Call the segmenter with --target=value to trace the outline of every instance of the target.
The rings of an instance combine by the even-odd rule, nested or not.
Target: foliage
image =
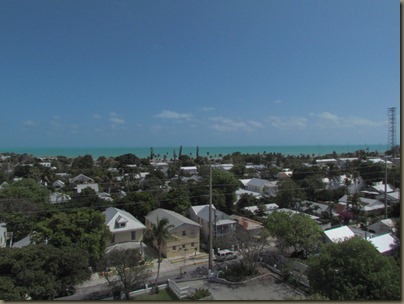
[[[259,256],[263,251],[265,247],[269,244],[268,239],[268,231],[263,227],[258,234],[252,235],[250,231],[244,230],[246,229],[239,227],[232,237],[233,244],[236,245],[243,258],[241,261],[241,263],[250,274],[255,274],[257,271]]]
[[[278,206],[281,208],[293,208],[296,202],[300,201],[304,199],[305,199],[305,194],[301,188],[291,179],[285,179],[281,181],[280,181],[278,185],[278,192],[276,197]]]
[[[140,160],[136,155],[129,153],[114,158],[116,159],[114,160],[118,161],[119,165],[118,166],[119,168],[126,169],[127,167],[127,165],[138,165],[140,164]]]
[[[91,155],[87,155],[83,156],[80,156],[74,159],[72,165],[72,169],[77,169],[81,170],[86,169],[92,169],[94,165],[94,161]]]
[[[36,205],[40,207],[44,207],[44,204],[49,203],[49,194],[50,194],[48,190],[40,186],[38,182],[33,179],[22,179],[22,180],[9,184],[0,191],[0,199],[8,199],[12,200],[29,202]]]
[[[86,252],[77,248],[69,247],[57,248],[51,245],[40,244],[36,245],[31,245],[21,248],[8,248],[0,249],[0,298],[4,300],[25,300],[28,296],[35,300],[49,300],[61,295],[69,288],[89,278],[90,274],[88,267],[88,256]]]
[[[36,222],[46,217],[48,212],[50,212],[56,208],[49,203],[49,191],[41,186],[34,179],[23,179],[23,180],[9,184],[0,191],[0,202],[2,200],[0,216],[0,220],[7,223],[8,230],[13,232],[14,241],[18,241],[28,235],[33,229]]]
[[[328,244],[323,248],[318,256],[309,258],[308,263],[309,266],[307,274],[312,291],[333,300],[398,300],[401,298],[400,287],[400,268],[392,258],[381,255],[371,243],[358,237],[355,237],[340,243],[332,243]]]
[[[151,275],[150,266],[146,265],[143,260],[141,251],[138,249],[114,249],[105,255],[100,264],[103,269],[105,269],[104,276],[115,293],[118,291],[124,293],[127,300],[130,299],[129,293],[135,289],[140,284],[144,283]]]
[[[235,200],[235,191],[240,187],[240,183],[232,173],[216,169],[212,169],[212,186],[213,190],[216,190],[225,197],[225,210],[220,210],[228,214],[233,214],[233,204]],[[216,207],[219,208],[214,201]]]
[[[354,216],[353,212],[349,211],[344,211],[339,214],[339,218],[340,218],[344,225],[348,225],[350,221],[351,220],[355,217]]]
[[[306,198],[310,200],[316,200],[318,194],[320,190],[324,188],[324,184],[321,179],[321,175],[313,175],[307,177],[302,180],[301,179],[300,185],[302,189],[304,189],[305,195],[306,193]]]
[[[282,251],[291,246],[297,251],[303,250],[307,253],[312,251],[319,246],[321,237],[322,231],[318,224],[307,215],[301,213],[279,212],[275,211],[269,215],[265,223],[270,235],[276,238],[278,248]]]
[[[246,265],[241,262],[225,265],[228,266],[220,272],[220,277],[226,279],[227,281],[234,282],[238,282],[243,281],[247,277],[256,274],[246,267]]]
[[[109,207],[109,202],[105,200],[100,198],[92,188],[88,187],[80,191],[82,192],[73,196],[72,195],[72,199],[60,205],[62,209],[66,208],[66,207],[70,209],[77,208],[91,208],[95,210],[102,211]]]
[[[366,185],[370,185],[375,181],[383,180],[385,176],[385,171],[384,164],[377,163],[373,163],[369,161],[365,162],[361,162],[358,167],[359,174],[366,180]]]
[[[152,225],[152,229],[147,232],[151,234],[152,239],[156,242],[158,249],[159,254],[158,263],[158,267],[156,281],[155,291],[157,294],[158,290],[158,283],[160,271],[161,259],[161,252],[162,246],[166,241],[171,239],[172,237],[170,231],[174,226],[170,224],[167,218],[160,219],[160,221],[157,217],[157,223]]]
[[[189,190],[185,187],[180,185],[170,190],[166,197],[165,201],[161,202],[161,207],[170,210],[172,210],[182,215],[186,216],[191,205],[190,199],[189,196]]]
[[[157,208],[156,200],[154,199],[153,195],[147,192],[131,192],[126,196],[116,201],[115,206],[119,208],[123,209],[131,214],[139,220],[143,222],[146,215],[150,212]]]
[[[240,212],[246,207],[252,206],[256,205],[257,201],[257,198],[250,194],[241,194],[240,198],[237,203],[237,211]]]
[[[31,235],[34,242],[39,243],[47,242],[58,248],[69,247],[75,245],[80,248],[89,253],[89,259],[92,266],[102,257],[106,245],[106,241],[110,238],[110,232],[108,228],[105,224],[105,215],[98,211],[83,208],[78,210],[67,212],[60,212],[54,214],[49,218],[37,223],[35,233]]]
[[[202,288],[198,288],[192,293],[191,298],[193,300],[197,300],[205,298],[209,296],[211,296],[211,291],[210,293],[209,289],[204,288],[200,287]]]
[[[246,166],[243,164],[237,163],[231,168],[230,172],[231,172],[236,176],[240,178],[243,177],[246,172]]]

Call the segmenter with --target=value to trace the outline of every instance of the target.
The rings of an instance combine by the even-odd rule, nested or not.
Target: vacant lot
[[[180,287],[188,286],[192,289],[197,288],[206,288],[210,290],[215,300],[304,300],[305,296],[291,287],[279,281],[269,274],[268,276],[253,280],[242,285],[231,286],[224,284],[207,282],[206,280],[191,281],[179,283]]]

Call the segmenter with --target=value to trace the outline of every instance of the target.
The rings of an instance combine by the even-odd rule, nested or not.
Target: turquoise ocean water
[[[244,154],[271,153],[280,153],[284,155],[298,155],[302,154],[307,155],[325,155],[334,151],[337,153],[345,153],[368,149],[369,152],[376,152],[383,153],[388,149],[388,145],[372,144],[369,145],[364,144],[360,145],[294,145],[286,146],[233,146],[211,147],[199,147],[199,156],[217,157],[238,152]],[[27,153],[38,157],[51,156],[61,156],[72,157],[83,156],[87,154],[91,155],[95,159],[101,156],[112,157],[130,153],[134,154],[140,158],[144,158],[150,156],[150,149],[153,148],[154,154],[162,159],[165,154],[168,159],[172,159],[174,151],[178,157],[180,146],[176,147],[90,147],[86,148],[82,147],[40,148],[0,148],[0,153],[12,152],[20,154]],[[184,147],[182,149],[182,154],[186,154],[192,157],[196,157],[196,147]]]

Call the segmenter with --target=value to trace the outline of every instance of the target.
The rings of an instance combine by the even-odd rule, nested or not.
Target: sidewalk
[[[209,262],[209,255],[205,253],[198,253],[196,254],[190,254],[185,256],[185,260],[184,257],[163,258],[160,267],[160,274],[171,271],[178,270],[179,273],[181,267],[193,265],[203,264]],[[104,276],[100,276],[99,273],[93,273],[90,279],[76,286],[76,290],[89,287],[103,284],[108,283]],[[154,279],[157,273],[158,265],[158,259],[154,259],[152,262],[152,276]]]

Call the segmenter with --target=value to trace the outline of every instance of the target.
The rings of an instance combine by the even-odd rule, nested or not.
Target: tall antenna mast
[[[388,146],[391,151],[393,160],[394,160],[395,149],[396,145],[395,138],[395,114],[396,108],[394,107],[390,107],[392,108],[388,108]]]

